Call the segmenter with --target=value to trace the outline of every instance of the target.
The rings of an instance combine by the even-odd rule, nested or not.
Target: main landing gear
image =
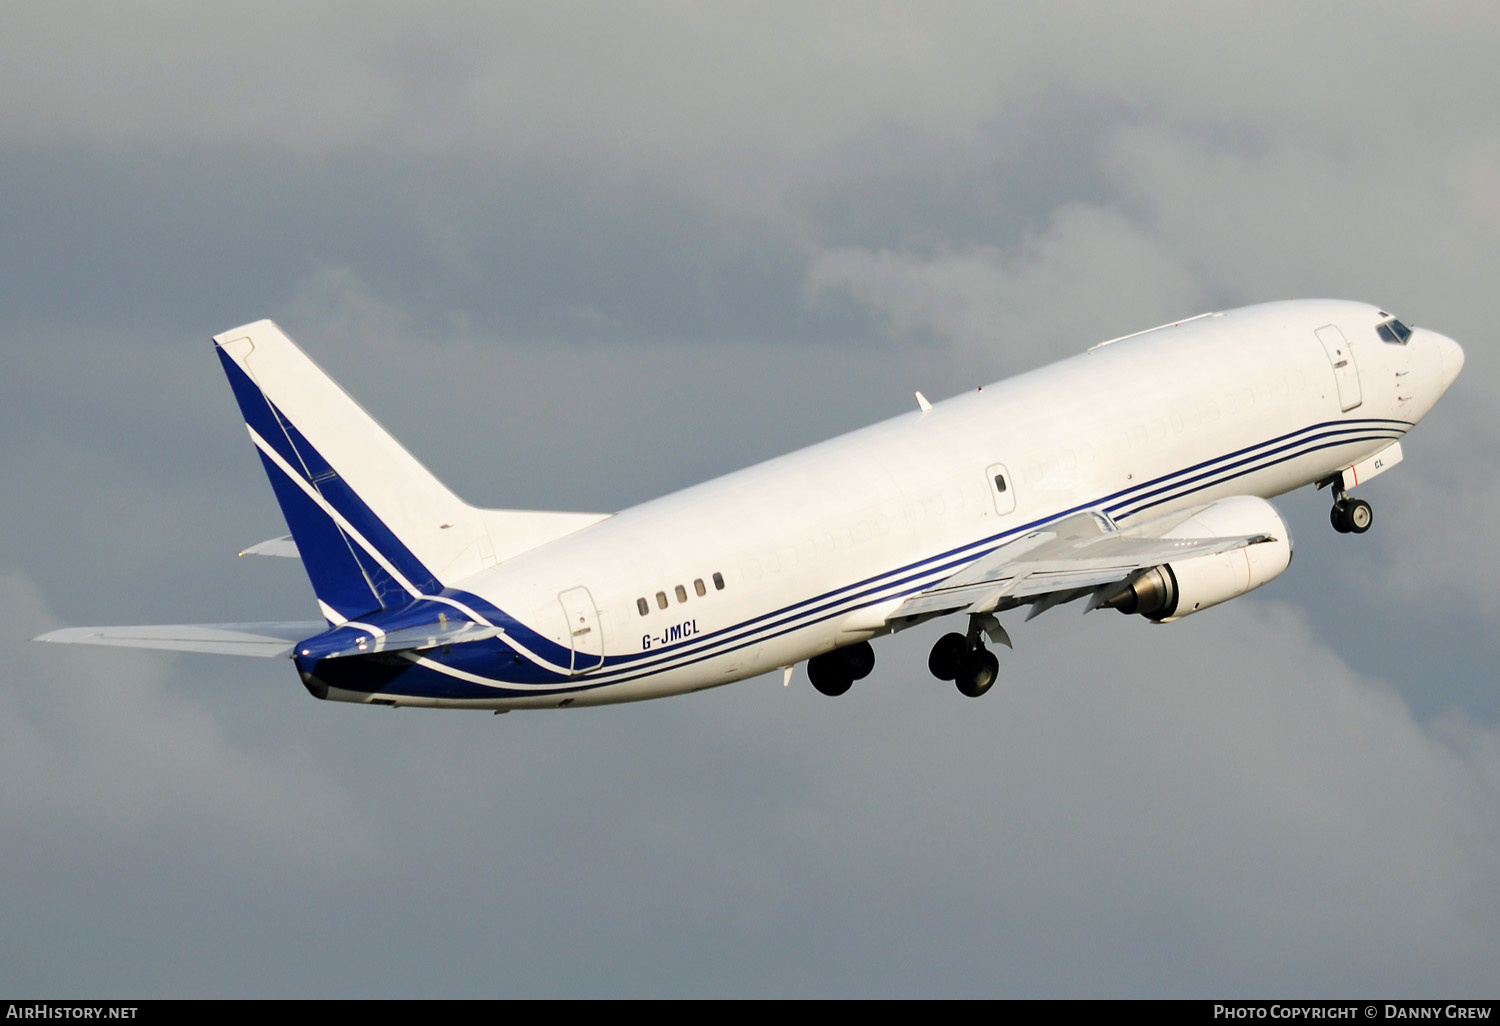
[[[808,660],[806,667],[808,676],[815,689],[824,695],[838,696],[847,692],[855,680],[863,679],[873,670],[875,659],[873,648],[867,641],[847,646],[827,652]]]
[[[1330,514],[1331,525],[1338,533],[1352,533],[1361,534],[1369,530],[1372,524],[1373,514],[1370,505],[1363,500],[1349,497],[1339,482],[1333,485],[1335,501]]]
[[[993,642],[1010,646],[1010,638],[993,614],[971,615],[968,634],[950,633],[939,639],[929,656],[929,669],[938,679],[953,681],[962,695],[976,698],[986,693],[998,679],[999,659],[984,646],[985,635]],[[808,678],[818,692],[830,696],[840,696],[849,691],[853,682],[869,675],[874,668],[875,656],[870,642],[859,642],[815,656],[806,663]]]
[[[934,644],[929,657],[929,670],[936,678],[954,682],[960,693],[969,697],[978,697],[986,693],[997,679],[999,666],[997,657],[984,646],[982,633],[986,628],[986,620],[993,621],[993,617],[972,617],[968,634],[951,633],[944,635]],[[993,629],[1000,630],[996,621]]]

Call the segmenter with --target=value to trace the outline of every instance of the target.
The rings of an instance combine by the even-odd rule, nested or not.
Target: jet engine
[[[1209,504],[1161,536],[1167,539],[1240,538],[1249,536],[1261,539],[1226,551],[1170,562],[1136,573],[1101,603],[1126,613],[1141,615],[1157,623],[1170,622],[1247,593],[1280,575],[1289,565],[1293,553],[1290,534],[1278,511],[1267,501],[1254,496],[1236,496]]]

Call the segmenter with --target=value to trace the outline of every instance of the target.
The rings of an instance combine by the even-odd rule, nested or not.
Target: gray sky
[[[1495,689],[1500,431],[1491,306],[1500,242],[1500,86],[1495,5],[992,5],[226,4],[9,4],[0,21],[0,422],[5,434],[0,595],[8,657],[0,676],[0,992],[67,996],[549,995],[1492,996],[1500,952],[1500,693]],[[611,510],[911,408],[914,388],[936,399],[1165,320],[1243,303],[1319,294],[1374,302],[1465,345],[1465,375],[1406,444],[1407,462],[1363,491],[1377,513],[1369,536],[1335,536],[1312,490],[1279,500],[1298,545],[1289,573],[1255,595],[1169,627],[1067,607],[1020,626],[994,692],[975,703],[925,675],[936,625],[877,643],[877,672],[837,702],[769,677],[671,701],[550,715],[393,711],[314,702],[282,663],[29,646],[29,636],[62,624],[306,618],[314,607],[298,565],[234,554],[284,529],[207,340],[215,331],[273,316],[430,467],[471,501],[508,506]]]

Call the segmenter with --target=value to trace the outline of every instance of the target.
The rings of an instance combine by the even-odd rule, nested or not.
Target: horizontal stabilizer
[[[299,640],[324,632],[328,626],[322,621],[302,622],[281,622],[142,626],[75,627],[51,631],[34,639],[43,642],[96,645],[259,657],[289,656]]]
[[[447,621],[412,626],[380,634],[362,630],[359,624],[352,622],[329,632],[326,638],[311,639],[300,647],[300,654],[321,659],[340,658],[401,651],[415,651],[491,639],[505,632],[501,628],[467,621]]]
[[[291,535],[286,535],[280,537],[269,539],[248,547],[237,554],[241,557],[251,555],[271,556],[287,558],[300,558],[300,553]]]

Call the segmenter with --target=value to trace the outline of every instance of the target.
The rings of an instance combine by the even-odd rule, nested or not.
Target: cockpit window
[[[1398,320],[1394,319],[1378,324],[1376,329],[1379,336],[1385,343],[1405,345],[1411,334],[1411,329]]]

